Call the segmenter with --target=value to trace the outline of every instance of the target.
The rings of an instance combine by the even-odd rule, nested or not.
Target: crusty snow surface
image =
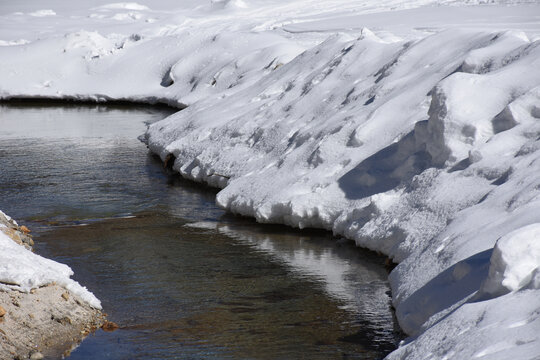
[[[20,2],[13,0],[0,4],[0,98],[37,97],[96,100],[122,99],[152,103],[161,102],[188,108],[150,126],[144,138],[151,148],[185,177],[221,188],[216,201],[228,210],[266,222],[327,229],[354,240],[360,246],[385,253],[400,264],[389,276],[400,327],[410,336],[387,359],[540,359],[540,5],[537,1],[423,0],[410,1],[280,0],[144,1],[137,3],[112,3],[102,0],[67,5],[57,0]]]

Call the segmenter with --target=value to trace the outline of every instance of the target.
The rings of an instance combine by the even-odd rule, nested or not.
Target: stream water
[[[32,229],[37,253],[72,266],[74,277],[101,299],[104,310],[121,328],[113,332],[98,331],[80,344],[68,359],[320,359],[343,358],[377,359],[393,350],[399,338],[391,310],[383,258],[357,248],[347,241],[334,239],[328,232],[295,230],[279,226],[264,225],[229,215],[214,205],[215,191],[183,180],[166,170],[137,138],[149,123],[159,120],[171,113],[170,109],[116,106],[46,105],[26,104],[0,104],[0,209]]]

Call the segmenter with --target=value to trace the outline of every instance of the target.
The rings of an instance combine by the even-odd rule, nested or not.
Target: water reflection
[[[373,347],[388,346],[396,339],[393,324],[394,319],[390,312],[381,313],[381,309],[388,308],[390,302],[388,285],[386,281],[386,272],[381,266],[383,259],[370,252],[358,249],[350,242],[344,239],[337,240],[328,233],[314,230],[297,231],[281,226],[254,225],[253,221],[243,220],[224,215],[221,222],[198,222],[185,225],[196,228],[214,230],[239,242],[245,244],[270,257],[273,261],[288,267],[298,276],[316,280],[322,284],[327,295],[333,297],[342,304],[340,308],[354,313],[356,319],[362,323],[363,328],[376,333],[378,337],[365,340],[374,341]]]
[[[38,253],[68,264],[75,270],[75,276],[99,297],[111,320],[121,324],[121,329],[112,333],[98,332],[83,342],[70,358],[76,359],[269,358],[379,358],[392,349],[396,341],[382,259],[358,250],[346,242],[338,242],[325,232],[301,232],[278,226],[262,225],[227,215],[214,204],[215,191],[185,181],[166,171],[137,139],[148,123],[162,118],[171,112],[159,110],[91,107],[0,107],[0,208],[34,229]]]

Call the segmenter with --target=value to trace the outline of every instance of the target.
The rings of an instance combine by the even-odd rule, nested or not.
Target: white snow
[[[10,41],[0,40],[0,46],[6,46],[19,45],[23,45],[28,43],[30,42],[24,39],[18,39],[20,40],[16,40]]]
[[[540,210],[540,5],[537,1],[395,0],[376,1],[314,0],[174,1],[168,0],[115,3],[99,0],[77,7],[50,0],[45,3],[58,15],[30,20],[29,14],[46,6],[37,1],[3,3],[0,8],[0,98],[43,97],[96,100],[121,99],[189,107],[150,127],[145,135],[150,148],[164,160],[172,154],[175,158],[174,168],[187,178],[222,188],[216,202],[233,212],[254,217],[259,221],[327,229],[354,240],[360,246],[383,252],[401,264],[389,275],[399,324],[410,337],[388,359],[447,358],[531,359],[540,357],[540,261],[538,255]]]
[[[540,224],[533,224],[518,229],[506,235],[496,242],[491,258],[489,272],[488,276],[480,289],[479,294],[495,297],[512,291],[516,291],[526,287],[535,289],[539,289],[538,277],[540,258],[540,242],[536,239],[540,239]]]
[[[134,2],[121,2],[117,3],[111,3],[99,6],[93,9],[98,10],[120,9],[131,10],[137,10],[141,11],[144,10],[149,10],[149,7],[144,5],[139,4]]]
[[[32,12],[27,15],[31,16],[36,17],[55,16],[56,14],[53,10],[47,9],[42,9],[44,10],[39,10]]]

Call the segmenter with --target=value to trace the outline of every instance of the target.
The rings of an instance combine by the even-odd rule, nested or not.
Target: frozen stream
[[[145,107],[63,106],[24,104],[0,105],[0,208],[32,229],[38,253],[71,266],[75,272],[74,278],[86,286],[99,298],[110,319],[121,326],[114,332],[99,331],[89,337],[71,354],[70,359],[152,359],[209,358],[266,359],[299,358],[313,359],[346,358],[374,359],[382,357],[394,348],[398,339],[391,310],[383,258],[356,248],[346,241],[338,241],[326,232],[298,231],[278,226],[262,225],[226,214],[214,204],[215,191],[182,180],[166,171],[137,138],[145,129],[145,123],[156,121],[169,114],[172,110]]]

